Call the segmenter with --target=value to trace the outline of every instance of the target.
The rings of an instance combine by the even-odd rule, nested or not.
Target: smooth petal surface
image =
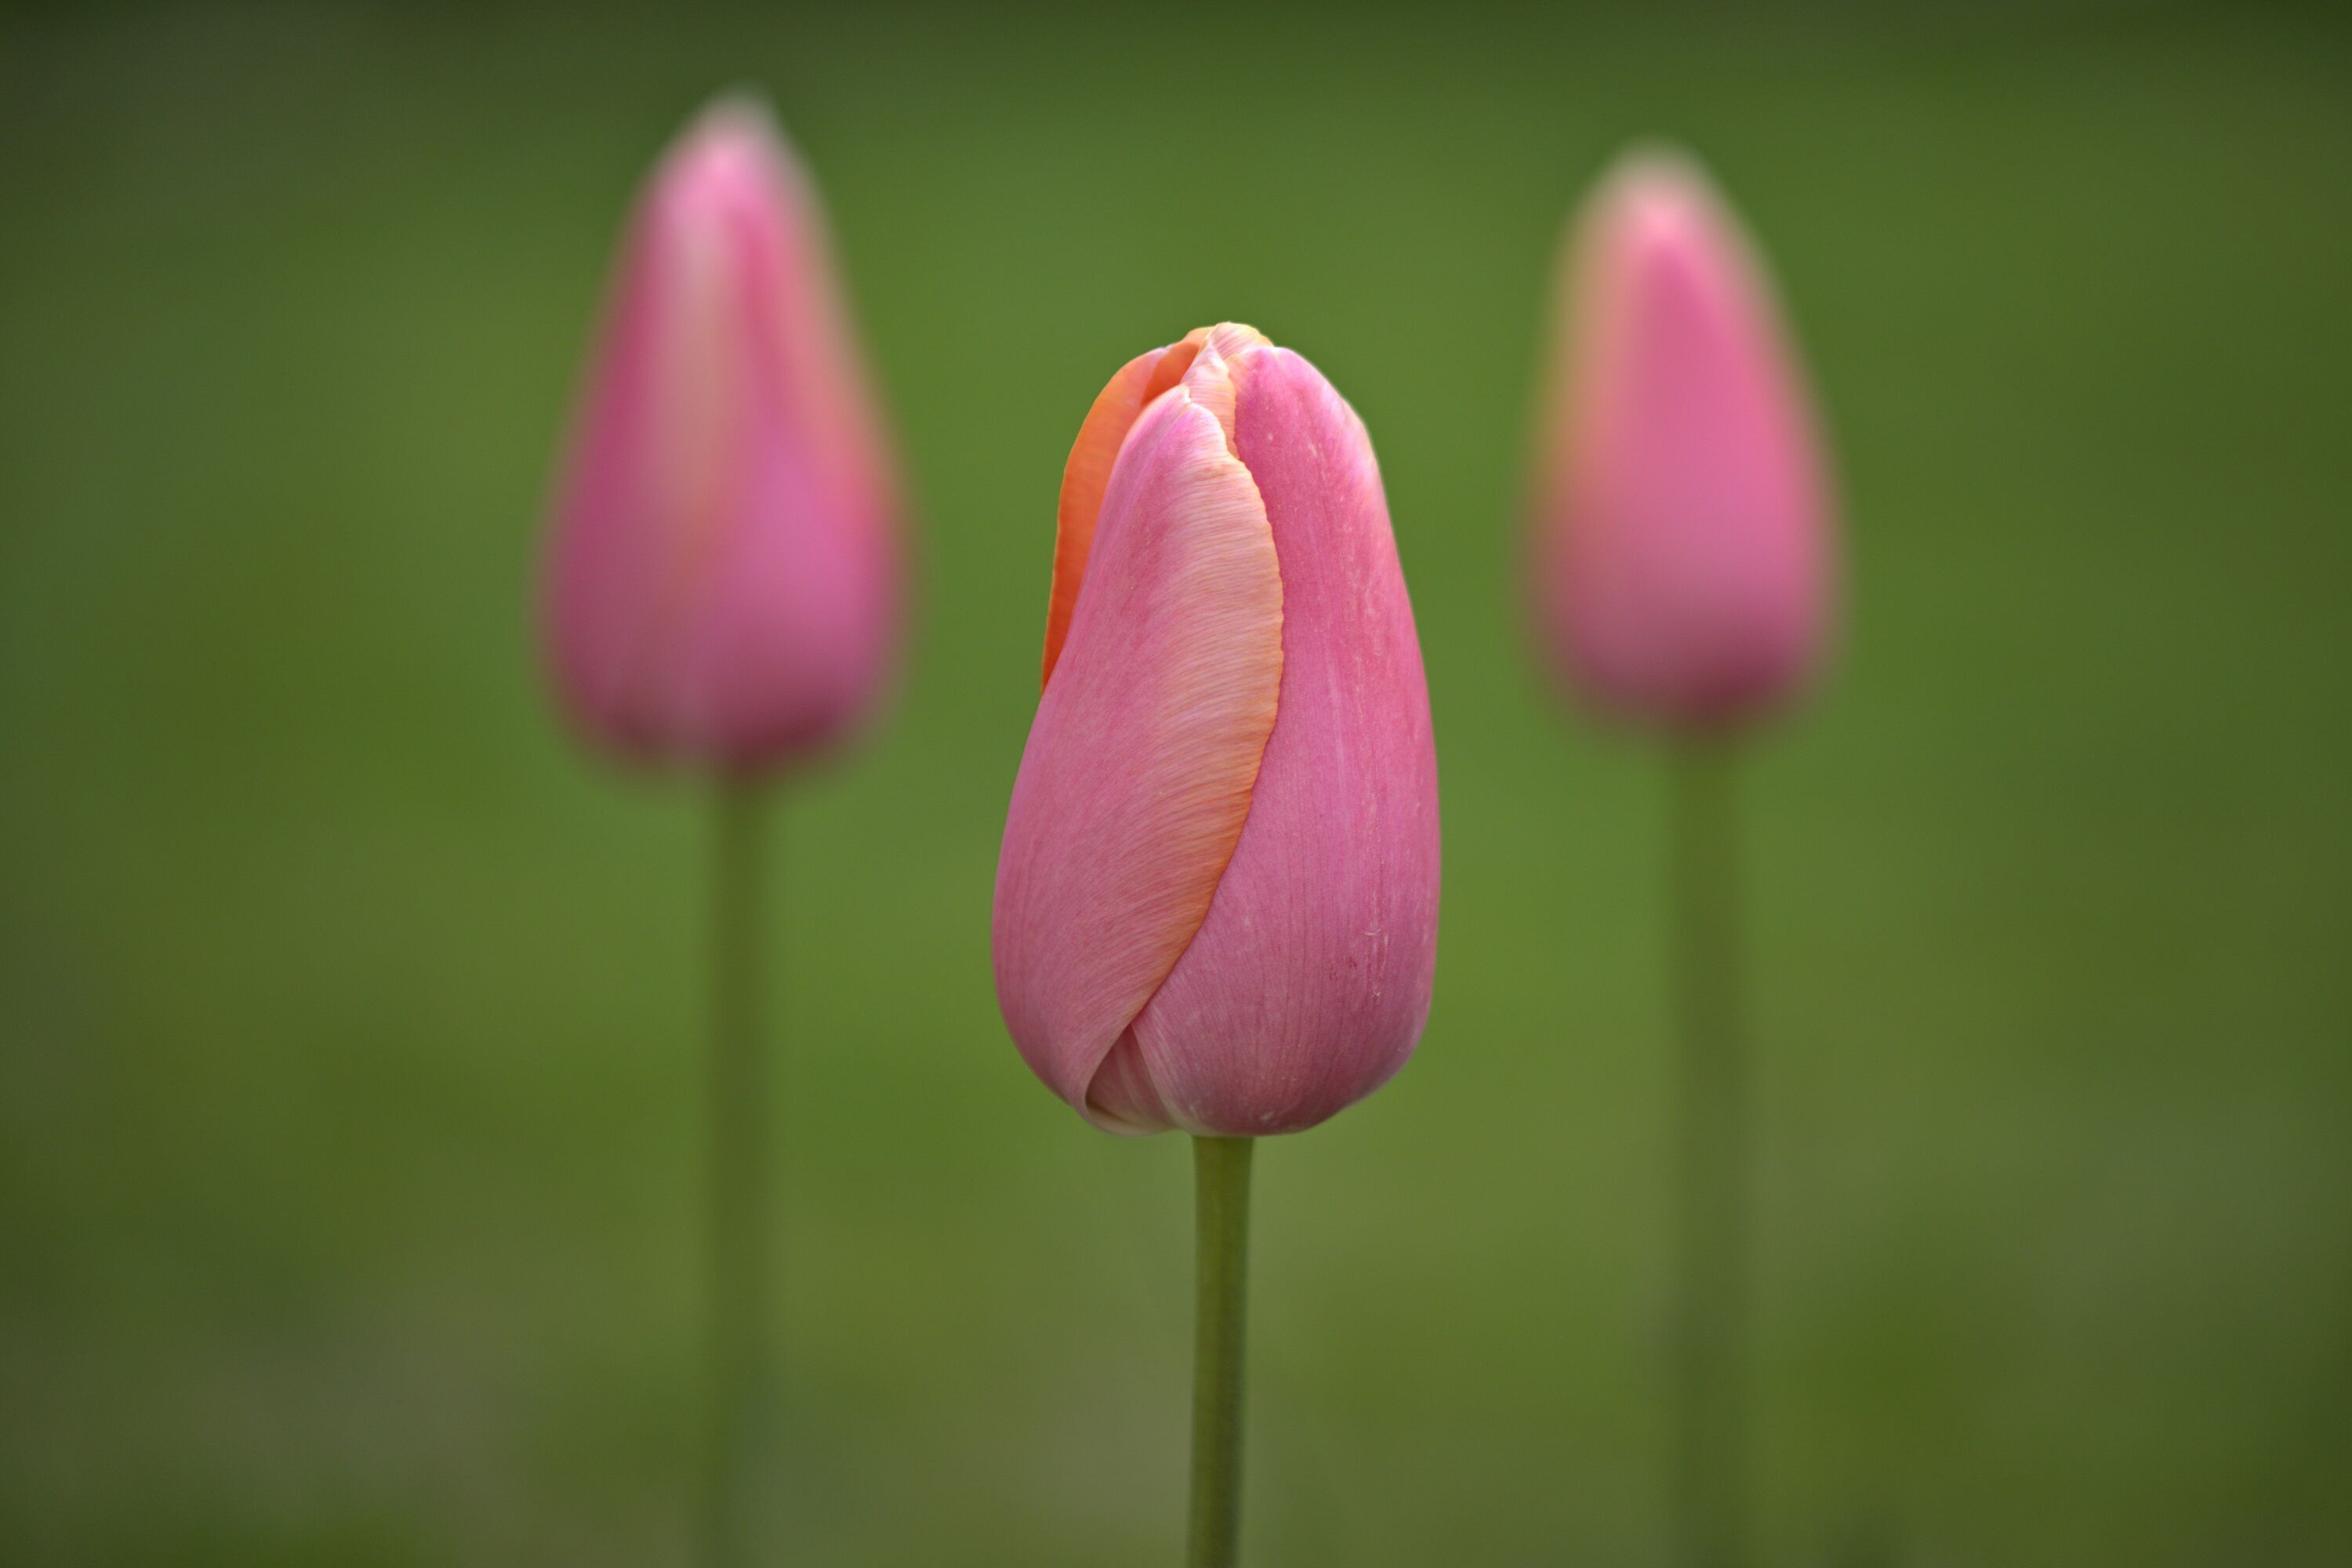
[[[1065,475],[1055,602],[1069,605],[1066,641],[1048,643],[1045,689],[1017,781],[999,871],[994,946],[1000,1002],[1026,1060],[1056,1092],[1104,1128],[1251,1135],[1294,1131],[1318,1122],[1385,1082],[1410,1055],[1427,1016],[1433,973],[1439,854],[1434,755],[1418,644],[1371,447],[1357,416],[1313,367],[1248,328],[1227,322],[1129,363],[1097,402]],[[1098,517],[1090,525],[1087,500],[1104,451],[1113,451]]]
[[[1277,711],[1242,834],[1201,928],[1123,1044],[1117,1072],[1151,1084],[1168,1123],[1195,1132],[1250,1136],[1295,1131],[1318,1122],[1380,1087],[1409,1058],[1428,1016],[1433,976],[1441,868],[1436,767],[1423,661],[1376,462],[1361,421],[1316,369],[1295,353],[1268,346],[1244,350],[1232,361],[1235,446],[1264,499],[1281,574],[1283,664]]]
[[[896,634],[898,566],[890,467],[845,321],[814,196],[763,114],[751,106],[726,103],[706,114],[663,162],[635,212],[553,516],[543,592],[548,651],[557,692],[578,728],[617,753],[749,770],[827,745],[858,721],[885,678]]]
[[[1600,709],[1672,726],[1707,727],[1739,721],[1770,709],[1800,689],[1814,671],[1825,642],[1831,587],[1830,523],[1810,406],[1765,280],[1736,224],[1695,167],[1653,153],[1632,159],[1601,187],[1579,226],[1563,297],[1564,352],[1550,429],[1537,543],[1538,596],[1549,644],[1570,682]]]
[[[1051,1088],[1097,1123],[1119,1131],[1157,1130],[1149,1105],[1090,1097],[1107,1056],[1193,939],[1241,832],[1275,715],[1283,670],[1283,588],[1265,505],[1213,414],[1181,386],[1152,402],[1127,434],[1108,484],[1065,642],[1043,694],[1014,786],[1000,863],[993,920],[995,975],[1006,1021],[1027,1062]]]

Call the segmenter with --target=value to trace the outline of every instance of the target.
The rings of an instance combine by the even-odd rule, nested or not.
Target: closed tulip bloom
[[[1832,522],[1810,402],[1767,280],[1736,222],[1695,165],[1654,153],[1629,157],[1593,196],[1576,228],[1563,282],[1559,321],[1565,338],[1545,430],[1536,523],[1537,596],[1549,647],[1570,685],[1601,710],[1680,731],[1729,728],[1780,706],[1807,685],[1824,655],[1832,593]]]
[[[711,108],[667,153],[641,196],[630,226],[554,508],[543,582],[544,637],[556,691],[577,728],[608,752],[746,774],[824,749],[853,728],[874,703],[890,665],[898,618],[897,499],[885,444],[842,304],[815,193],[762,110],[732,100]]]
[[[1420,1036],[1431,998],[1440,878],[1436,774],[1423,668],[1377,466],[1362,423],[1312,364],[1246,327],[1223,324],[1130,361],[1095,401],[1070,455],[1062,491],[1041,698],[1013,789],[995,890],[993,952],[999,995],[1013,1038],[1043,1081],[1094,1122],[1113,1131],[1252,1136],[1306,1129],[1371,1092],[1403,1065]]]

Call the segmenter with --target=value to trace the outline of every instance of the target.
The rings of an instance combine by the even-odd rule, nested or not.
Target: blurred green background
[[[793,9],[681,16],[295,5],[16,12],[0,24],[0,1562],[61,1563],[679,1563],[694,1471],[706,802],[585,763],[542,705],[526,613],[549,464],[625,204],[660,145],[715,89],[765,87],[823,182],[919,507],[921,619],[896,716],[856,758],[793,791],[776,847],[787,1561],[816,1565],[1172,1563],[1181,1517],[1191,1258],[1186,1150],[1092,1132],[1024,1072],[994,1011],[986,938],[997,834],[1031,709],[1059,466],[1090,396],[1127,356],[1227,316],[1306,352],[1353,401],[1378,443],[1426,649],[1441,749],[1448,860],[1438,998],[1420,1058],[1389,1090],[1260,1158],[1248,1552],[1258,1564],[1653,1563],[1664,1552],[1664,1058],[1658,759],[1567,719],[1525,664],[1513,582],[1517,494],[1549,253],[1570,203],[1627,138],[1668,133],[1709,159],[1775,258],[1838,440],[1850,520],[1852,607],[1842,673],[1751,769],[1748,889],[1761,1068],[1757,1484],[1773,1564],[2316,1564],[2352,1562],[2352,41],[2319,12],[2114,8],[1486,16],[1136,7],[1072,16]]]

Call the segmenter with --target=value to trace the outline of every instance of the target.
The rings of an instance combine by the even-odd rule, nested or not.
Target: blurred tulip
[[[556,502],[543,581],[544,637],[558,696],[578,728],[607,751],[645,760],[694,763],[740,776],[821,750],[855,726],[873,704],[890,662],[898,621],[897,502],[887,454],[836,285],[816,195],[762,108],[727,100],[708,110],[664,158],[635,210]]]
[[[1831,610],[1832,529],[1808,399],[1763,271],[1730,215],[1696,165],[1673,155],[1639,153],[1626,159],[1592,197],[1575,229],[1559,300],[1564,344],[1544,429],[1535,546],[1538,605],[1550,650],[1569,682],[1601,710],[1683,731],[1730,727],[1778,707],[1805,686],[1823,655]]]
[[[1094,1123],[1115,1131],[1251,1136],[1305,1129],[1371,1092],[1404,1064],[1420,1035],[1431,998],[1440,877],[1436,775],[1423,664],[1376,463],[1361,422],[1312,364],[1246,327],[1223,324],[1135,359],[1116,375],[1087,414],[1064,476],[1040,702],[1013,794],[995,890],[993,962],[1009,1029],[1034,1071]]]

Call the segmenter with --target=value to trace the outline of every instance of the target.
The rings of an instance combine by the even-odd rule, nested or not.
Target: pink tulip
[[[873,707],[889,665],[898,625],[897,499],[885,444],[841,301],[815,193],[762,109],[731,100],[709,109],[665,157],[635,207],[555,505],[543,581],[545,645],[558,696],[579,730],[607,751],[641,760],[694,763],[738,775],[803,757],[839,739]]]
[[[1427,1016],[1433,970],[1439,872],[1436,773],[1422,659],[1375,459],[1361,422],[1312,364],[1246,327],[1223,324],[1136,359],[1116,375],[1087,416],[1065,473],[1040,700],[1012,797],[994,898],[994,963],[1009,1029],[1033,1070],[1090,1121],[1113,1131],[1254,1136],[1307,1128],[1376,1089],[1409,1058]]]
[[[1569,681],[1601,710],[1679,730],[1732,726],[1780,705],[1807,685],[1824,654],[1832,593],[1832,522],[1808,396],[1761,268],[1734,220],[1696,167],[1671,155],[1636,154],[1607,179],[1577,224],[1560,303],[1566,342],[1549,422],[1536,528],[1537,600],[1551,651]]]

